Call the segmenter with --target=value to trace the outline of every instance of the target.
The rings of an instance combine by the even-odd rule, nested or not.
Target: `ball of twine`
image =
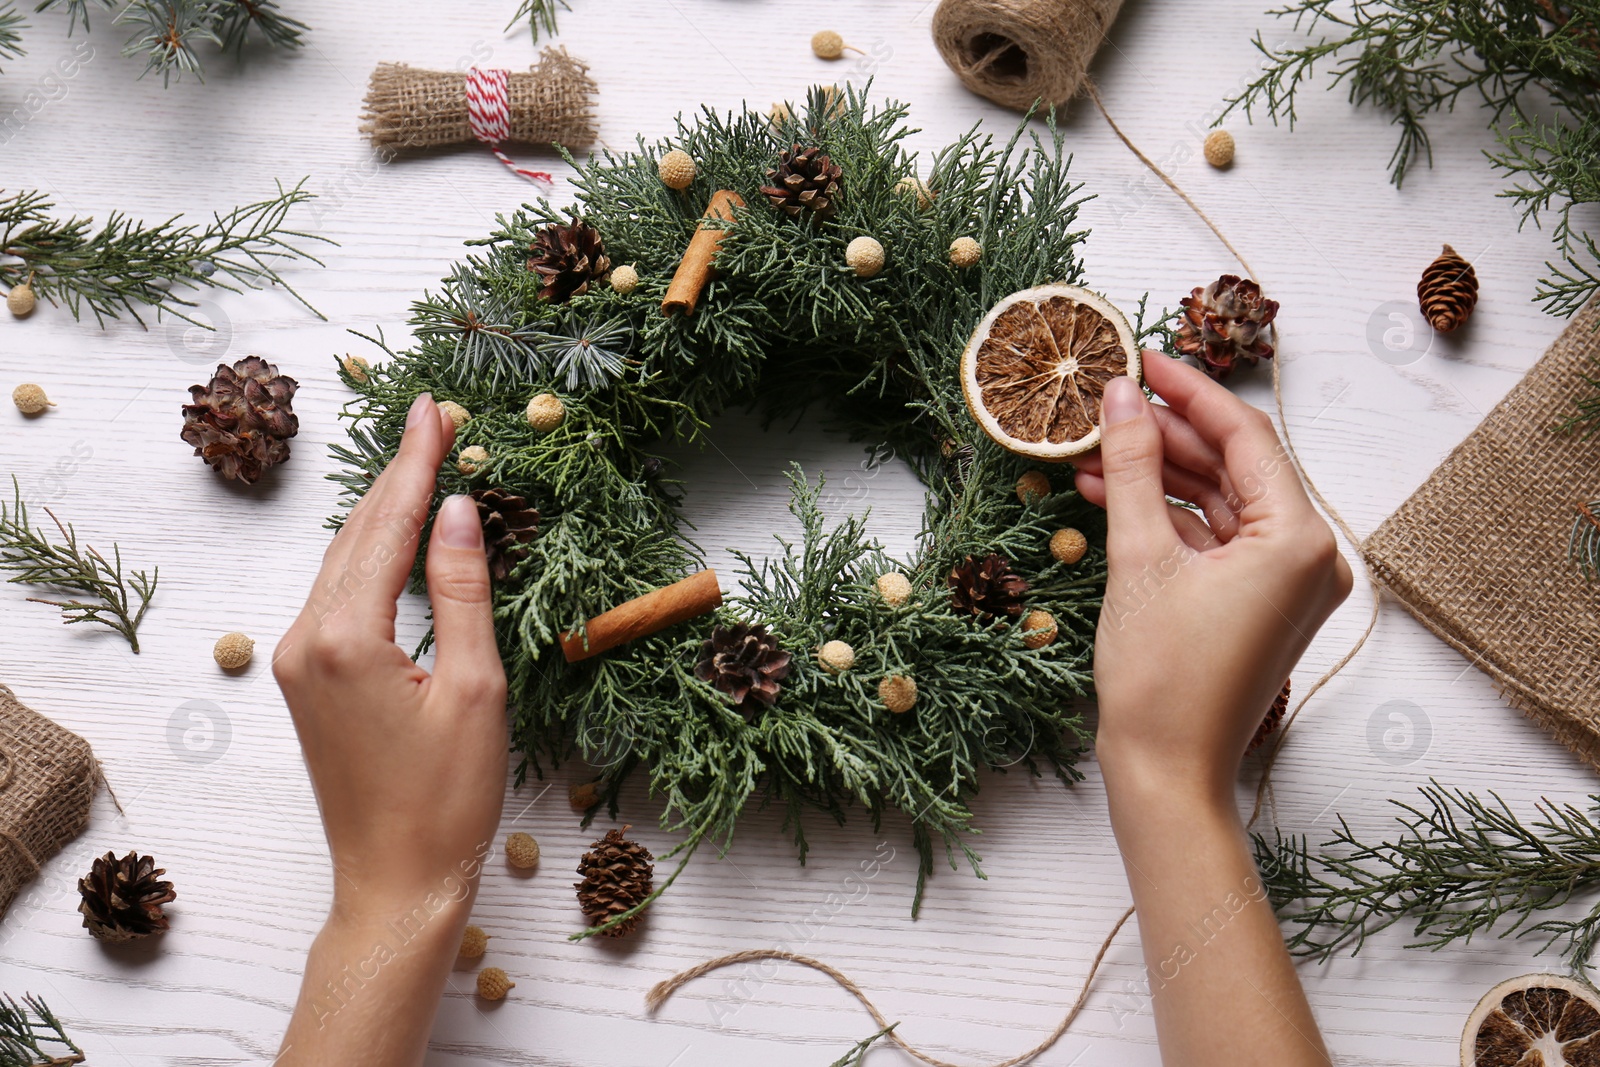
[[[942,0],[933,20],[934,40],[943,58],[970,90],[1008,108],[1025,111],[1041,100],[1046,105],[1063,104],[1076,95],[1099,46],[1122,4],[1122,0]]]

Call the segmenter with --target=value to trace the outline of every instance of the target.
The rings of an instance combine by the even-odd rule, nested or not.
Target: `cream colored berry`
[[[974,266],[981,260],[982,252],[981,246],[978,241],[970,237],[960,237],[953,241],[949,250],[949,258],[952,265],[960,269],[966,269]]]
[[[857,276],[864,279],[873,277],[880,273],[885,263],[885,252],[882,244],[872,237],[860,236],[850,242],[846,250],[846,263],[853,269]]]
[[[1227,130],[1218,128],[1211,131],[1206,137],[1203,143],[1203,150],[1206,161],[1213,167],[1225,168],[1233,162],[1235,151],[1235,140]]]
[[[902,714],[911,710],[917,700],[917,686],[912,678],[902,675],[894,675],[883,678],[879,685],[879,697],[891,713]]]
[[[255,641],[241,632],[233,632],[224,635],[215,642],[213,653],[215,661],[225,670],[236,670],[244,667],[252,660]]]
[[[514,867],[525,870],[535,868],[540,861],[540,849],[536,840],[529,833],[517,832],[508,835],[505,845],[505,852],[508,862]]]
[[[460,957],[468,959],[479,959],[485,954],[489,937],[483,929],[475,925],[469,925],[464,929],[461,945],[458,953]]]
[[[30,383],[17,386],[12,392],[12,399],[19,411],[28,416],[38,415],[54,405],[40,386]]]
[[[439,409],[446,414],[458,432],[471,420],[472,414],[464,406],[452,401],[443,401],[438,404]]]
[[[613,290],[620,295],[629,295],[635,290],[639,282],[639,276],[635,267],[631,265],[622,265],[613,270],[610,277],[610,284]]]
[[[662,182],[670,188],[681,191],[688,188],[696,176],[697,168],[695,161],[685,152],[675,148],[662,156],[658,163],[658,173]]]
[[[370,379],[371,364],[363,358],[347,355],[341,358],[341,365],[350,379],[358,384],[366,384]]]
[[[841,58],[846,47],[843,38],[838,32],[831,30],[824,30],[816,33],[811,40],[811,46],[814,53],[817,57],[826,60],[836,60]]]
[[[903,574],[898,572],[889,572],[877,577],[876,587],[880,596],[890,608],[900,608],[910,601],[912,593],[911,581]]]
[[[818,652],[818,659],[821,666],[831,674],[839,674],[852,668],[855,662],[855,652],[849,644],[840,640],[831,640],[822,645]]]
[[[477,445],[467,447],[461,450],[458,457],[457,468],[462,475],[470,476],[479,472],[490,461],[490,455],[486,448]]]
[[[548,433],[559,427],[565,419],[565,408],[559,397],[551,393],[542,393],[535,396],[529,401],[526,411],[526,420],[531,427],[541,433]]]
[[[485,1000],[496,1001],[502,1000],[515,985],[503,969],[496,967],[488,967],[479,972],[476,982],[477,994]]]
[[[36,306],[36,297],[32,288],[30,275],[29,281],[14,286],[7,295],[6,305],[11,314],[19,319],[25,317],[33,312]]]
[[[1049,479],[1043,472],[1036,470],[1029,470],[1018,479],[1015,487],[1018,498],[1025,504],[1033,503],[1048,497],[1051,492],[1051,485]]]
[[[1082,532],[1074,528],[1063,528],[1055,532],[1050,539],[1049,548],[1052,555],[1057,561],[1068,564],[1074,564],[1080,561],[1086,553],[1088,546],[1087,538]]]
[[[1029,611],[1023,620],[1021,626],[1025,646],[1030,649],[1038,649],[1050,644],[1056,639],[1058,631],[1054,616],[1042,610]]]
[[[914,176],[909,176],[899,180],[895,187],[895,192],[900,195],[915,195],[919,209],[927,210],[931,206],[935,197],[928,185],[919,178]]]
[[[569,785],[568,795],[570,806],[576,810],[583,811],[594,806],[600,799],[597,782],[582,782]]]

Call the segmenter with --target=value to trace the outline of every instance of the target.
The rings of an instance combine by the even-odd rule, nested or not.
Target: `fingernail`
[[[1106,386],[1103,405],[1103,420],[1106,425],[1124,422],[1140,416],[1146,403],[1142,390],[1137,383],[1127,376],[1110,379]]]
[[[452,495],[444,502],[435,521],[434,534],[446,547],[459,548],[481,548],[483,533],[476,506],[470,498],[464,495]]]
[[[418,425],[425,416],[425,414],[433,405],[431,393],[422,393],[415,399],[408,412],[405,429],[409,430]]]

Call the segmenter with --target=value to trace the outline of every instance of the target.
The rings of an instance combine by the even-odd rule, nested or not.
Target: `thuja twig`
[[[557,33],[556,14],[557,8],[571,10],[566,0],[523,0],[505,29],[509,30],[524,20],[528,21],[535,43],[539,40],[541,34],[548,36]]]
[[[113,559],[109,562],[98,550],[86,544],[80,547],[73,526],[62,523],[47,507],[46,511],[61,533],[64,544],[51,544],[45,530],[32,527],[16,479],[13,475],[14,501],[9,508],[0,500],[0,569],[15,573],[10,582],[52,587],[80,594],[89,599],[55,600],[31,597],[27,600],[60,608],[66,624],[94,621],[125,636],[135,654],[140,651],[136,633],[158,583],[159,569],[134,572],[125,580],[119,546],[113,546]],[[129,584],[139,603],[134,608],[129,595]]]
[[[1589,796],[1590,812],[1544,799],[1536,803],[1534,816],[1525,823],[1495,793],[1485,798],[1433,784],[1421,788],[1422,802],[1416,806],[1393,800],[1403,832],[1394,840],[1371,845],[1359,841],[1342,818],[1336,836],[1313,851],[1304,837],[1276,834],[1274,842],[1255,834],[1257,858],[1279,917],[1292,929],[1287,942],[1298,953],[1324,959],[1343,951],[1357,954],[1368,936],[1404,921],[1414,923],[1412,947],[1436,948],[1494,930],[1497,937],[1546,935],[1540,953],[1564,938],[1564,956],[1574,972],[1586,973],[1591,952],[1600,936],[1600,901],[1579,918],[1534,919],[1600,888],[1600,795]]]
[[[866,1054],[874,1044],[891,1033],[899,1024],[895,1023],[888,1026],[858,1043],[842,1057],[834,1062],[830,1067],[860,1067]]]
[[[33,287],[38,296],[65,303],[76,319],[86,306],[100,324],[127,312],[143,324],[137,305],[149,306],[194,323],[181,309],[195,307],[195,302],[176,295],[175,289],[219,288],[236,292],[279,284],[317,316],[324,317],[278,275],[278,268],[288,262],[307,261],[321,265],[321,261],[294,242],[320,241],[333,244],[329,239],[284,227],[290,208],[314,198],[301,181],[287,191],[280,183],[277,197],[216,214],[206,226],[181,222],[181,215],[149,226],[116,212],[96,231],[93,218],[51,218],[53,204],[39,191],[23,191],[0,197],[0,284],[8,288],[34,274]]]
[[[8,995],[0,995],[0,1067],[64,1067],[85,1062],[85,1057],[80,1048],[68,1037],[62,1024],[43,1001],[30,994],[25,995],[21,1004]]]

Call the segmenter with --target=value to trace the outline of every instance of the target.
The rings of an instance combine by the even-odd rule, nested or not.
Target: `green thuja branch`
[[[85,1057],[81,1050],[68,1036],[63,1025],[43,1001],[32,995],[25,995],[21,1003],[8,995],[0,995],[0,1067],[63,1067],[84,1062]]]
[[[217,288],[233,291],[279,285],[321,317],[278,273],[281,267],[296,262],[322,263],[302,247],[308,242],[331,240],[286,227],[289,210],[314,198],[301,182],[272,198],[215,215],[204,225],[182,222],[180,215],[156,224],[139,223],[116,211],[97,229],[92,218],[55,218],[49,213],[54,206],[42,192],[23,191],[0,197],[0,284],[8,288],[30,279],[38,296],[65,304],[76,319],[86,309],[101,324],[126,312],[143,324],[138,308],[145,305],[192,322],[182,309],[197,306],[176,290]]]
[[[899,1024],[895,1023],[888,1026],[858,1043],[842,1057],[832,1063],[829,1067],[859,1067],[864,1061],[865,1055],[877,1042],[890,1034]]]
[[[553,36],[557,31],[557,9],[570,10],[569,4],[564,0],[522,0],[506,28],[508,30],[526,20],[529,25],[535,42],[542,36]]]
[[[1288,945],[1299,953],[1325,959],[1341,952],[1357,953],[1369,936],[1396,924],[1412,925],[1413,947],[1437,948],[1495,930],[1497,937],[1544,935],[1541,953],[1560,941],[1569,967],[1583,974],[1600,932],[1600,815],[1600,796],[1589,796],[1589,810],[1541,799],[1526,821],[1492,792],[1486,800],[1468,792],[1443,788],[1436,783],[1421,788],[1422,800],[1415,805],[1394,801],[1402,831],[1394,839],[1372,844],[1359,840],[1342,818],[1334,838],[1313,850],[1304,837],[1254,835],[1257,858],[1279,918],[1290,928]],[[1536,918],[1577,900],[1589,905],[1580,918]]]
[[[119,548],[113,545],[113,558],[109,561],[91,545],[80,545],[73,527],[62,523],[48,508],[44,509],[60,532],[62,543],[52,543],[46,530],[32,526],[15,477],[13,477],[14,499],[9,508],[0,500],[0,570],[14,573],[9,582],[56,588],[80,595],[87,599],[57,600],[30,597],[28,601],[59,607],[67,624],[90,622],[103,625],[125,636],[135,654],[140,651],[137,632],[158,582],[159,570],[133,572],[125,578]]]

